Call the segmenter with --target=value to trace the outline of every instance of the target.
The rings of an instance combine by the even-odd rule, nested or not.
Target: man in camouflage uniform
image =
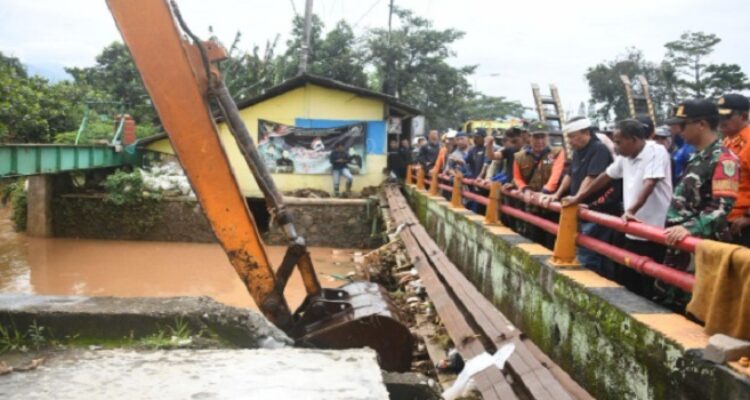
[[[737,157],[721,144],[716,132],[719,121],[719,114],[716,105],[707,100],[691,100],[679,105],[675,117],[681,119],[683,127],[683,136],[686,142],[696,148],[696,152],[690,157],[684,174],[675,190],[667,215],[666,226],[667,244],[674,245],[689,235],[721,241],[731,241],[731,236],[726,217],[732,209],[737,195],[739,180],[739,166]],[[690,254],[671,248],[666,253],[665,264],[681,270],[688,270],[690,263]]]

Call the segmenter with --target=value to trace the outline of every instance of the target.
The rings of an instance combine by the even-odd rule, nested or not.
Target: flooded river
[[[40,239],[13,232],[9,207],[0,207],[0,294],[9,292],[54,295],[117,296],[126,297],[208,296],[228,305],[256,308],[252,299],[218,244],[62,239]],[[310,248],[315,267],[322,285],[328,287],[340,286],[343,282],[332,277],[345,275],[354,269],[352,255],[356,250],[348,249]],[[287,287],[286,295],[291,308],[295,309],[303,300],[305,293],[299,274],[295,272]],[[277,267],[283,258],[285,247],[268,246],[267,250],[273,266]]]

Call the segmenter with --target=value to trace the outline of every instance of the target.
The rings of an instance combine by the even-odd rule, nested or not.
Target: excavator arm
[[[377,351],[383,368],[402,372],[410,367],[412,338],[408,330],[401,322],[397,310],[383,289],[369,282],[354,282],[338,289],[321,289],[303,238],[297,234],[292,220],[284,207],[283,200],[262,160],[231,96],[223,82],[217,63],[226,58],[226,52],[218,43],[200,40],[188,29],[174,1],[160,0],[107,0],[108,5],[178,157],[216,237],[228,256],[231,263],[261,311],[267,318],[294,338],[298,344],[317,347],[344,348],[369,346]],[[265,198],[270,211],[285,232],[289,245],[281,266],[274,271],[270,263],[258,230],[235,178],[231,165],[222,144],[210,100],[215,102]],[[283,295],[285,286],[296,265],[301,275],[308,295],[303,303],[293,315]]]

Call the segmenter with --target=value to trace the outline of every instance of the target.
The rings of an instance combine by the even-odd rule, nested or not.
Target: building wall
[[[249,131],[257,143],[258,120],[262,119],[285,124],[317,128],[339,126],[362,121],[367,122],[367,152],[364,174],[355,176],[353,190],[357,191],[366,186],[377,186],[383,179],[382,169],[386,167],[386,128],[384,120],[384,103],[380,100],[364,98],[351,93],[308,84],[257,104],[241,109],[240,113]],[[233,138],[224,124],[219,124],[221,137],[243,194],[248,197],[261,197],[261,194]],[[332,191],[332,183],[330,175],[271,174],[281,192],[301,188],[313,188],[328,191]],[[149,150],[173,154],[167,139],[155,142],[148,146]]]

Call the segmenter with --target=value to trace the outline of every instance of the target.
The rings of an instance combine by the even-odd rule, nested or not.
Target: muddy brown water
[[[67,239],[63,238],[46,239],[34,238],[14,232],[9,207],[0,207],[0,293],[27,293],[31,294],[139,297],[209,296],[225,304],[242,307],[257,308],[229,262],[226,255],[218,244]],[[332,276],[343,276],[354,270],[353,253],[362,250],[321,248],[310,249],[316,271],[323,287],[336,287],[346,283]],[[304,300],[305,292],[299,273],[295,271],[288,284],[285,294],[291,308],[295,309]],[[285,247],[268,246],[267,251],[273,266],[278,266],[283,257]]]

